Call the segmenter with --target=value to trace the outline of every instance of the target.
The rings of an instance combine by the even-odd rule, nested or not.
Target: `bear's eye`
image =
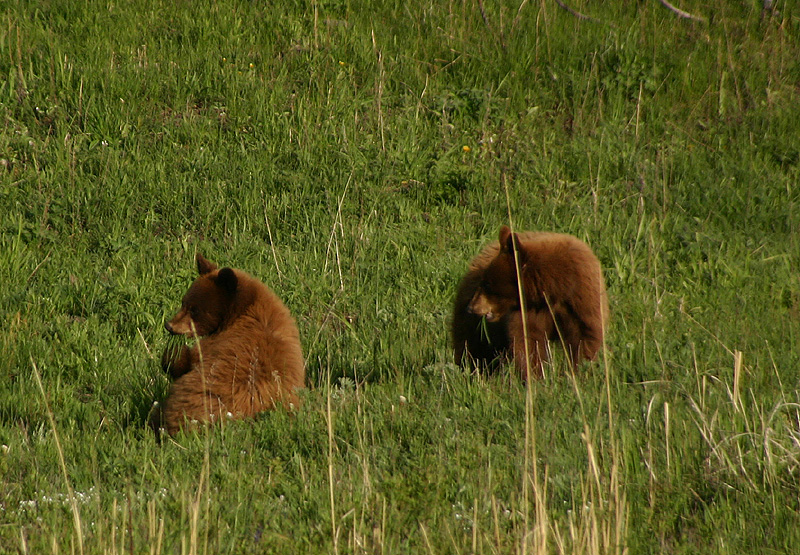
[[[489,295],[492,295],[492,289],[488,281],[484,280],[481,284],[481,288],[483,292]]]

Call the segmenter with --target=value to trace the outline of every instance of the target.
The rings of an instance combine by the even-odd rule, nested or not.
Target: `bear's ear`
[[[516,247],[517,253],[517,258],[521,264],[523,263],[525,258],[525,251],[519,248],[520,246],[520,240],[518,234],[512,233],[509,227],[504,225],[500,231],[499,237],[501,252],[512,256]]]
[[[217,268],[217,265],[211,262],[204,258],[202,254],[198,253],[196,255],[196,262],[199,275],[204,275],[211,272]]]
[[[499,234],[499,239],[500,247],[503,252],[513,252],[513,246],[510,240],[512,235],[509,227],[505,225],[501,227]]]
[[[229,293],[233,293],[236,291],[238,283],[238,279],[235,273],[231,268],[225,267],[219,271],[215,279],[217,285]]]

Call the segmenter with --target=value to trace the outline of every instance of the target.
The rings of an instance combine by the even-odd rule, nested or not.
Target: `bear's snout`
[[[473,297],[467,307],[468,312],[483,317],[492,312],[492,307],[486,298],[478,291]]]
[[[212,322],[199,322],[192,319],[187,310],[182,309],[170,320],[165,323],[164,328],[171,334],[192,337],[207,335],[219,327]]]
[[[486,311],[481,308],[476,308],[471,304],[467,306],[467,313],[475,315],[481,317],[486,317],[491,322],[492,312],[490,311]]]

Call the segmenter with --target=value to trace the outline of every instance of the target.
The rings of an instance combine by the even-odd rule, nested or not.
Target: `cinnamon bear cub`
[[[297,327],[287,308],[269,288],[243,271],[229,268],[220,269],[197,253],[196,260],[199,275],[184,296],[180,310],[165,326],[171,334],[201,338],[191,347],[166,348],[162,358],[162,368],[174,378],[161,416],[162,424],[171,436],[191,424],[230,418],[244,418],[280,405],[285,407],[300,406],[295,391],[304,387],[305,371]]]
[[[582,359],[593,360],[601,347],[609,313],[606,291],[599,261],[585,243],[570,235],[544,232],[525,232],[513,235],[507,225],[500,229],[499,240],[488,245],[471,263],[457,290],[452,325],[452,333],[456,364],[461,365],[470,360],[484,365],[504,355],[511,355],[522,378],[543,376],[543,363],[548,357],[548,341],[557,341],[569,356],[574,368]],[[521,274],[524,309],[520,305],[515,250]],[[523,323],[523,313],[527,330],[527,358]]]

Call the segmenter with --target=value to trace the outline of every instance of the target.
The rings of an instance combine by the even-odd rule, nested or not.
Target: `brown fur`
[[[541,378],[543,372],[542,363],[548,359],[548,341],[559,340],[575,368],[582,359],[593,360],[601,347],[609,313],[606,291],[599,261],[585,243],[570,235],[542,232],[511,233],[508,227],[502,226],[498,241],[490,244],[472,261],[457,290],[452,325],[455,362],[460,365],[471,360],[485,365],[504,355],[511,354],[522,379],[531,374]],[[524,298],[529,356],[526,363],[526,351],[514,250],[518,256]]]
[[[169,333],[200,338],[193,346],[167,347],[162,357],[162,368],[174,378],[161,417],[161,423],[171,435],[190,424],[233,418],[243,418],[281,405],[288,408],[300,406],[295,391],[304,387],[305,371],[297,327],[287,308],[269,288],[243,271],[226,268],[221,269],[198,254],[196,258],[199,275],[184,297],[180,310],[165,326]]]

